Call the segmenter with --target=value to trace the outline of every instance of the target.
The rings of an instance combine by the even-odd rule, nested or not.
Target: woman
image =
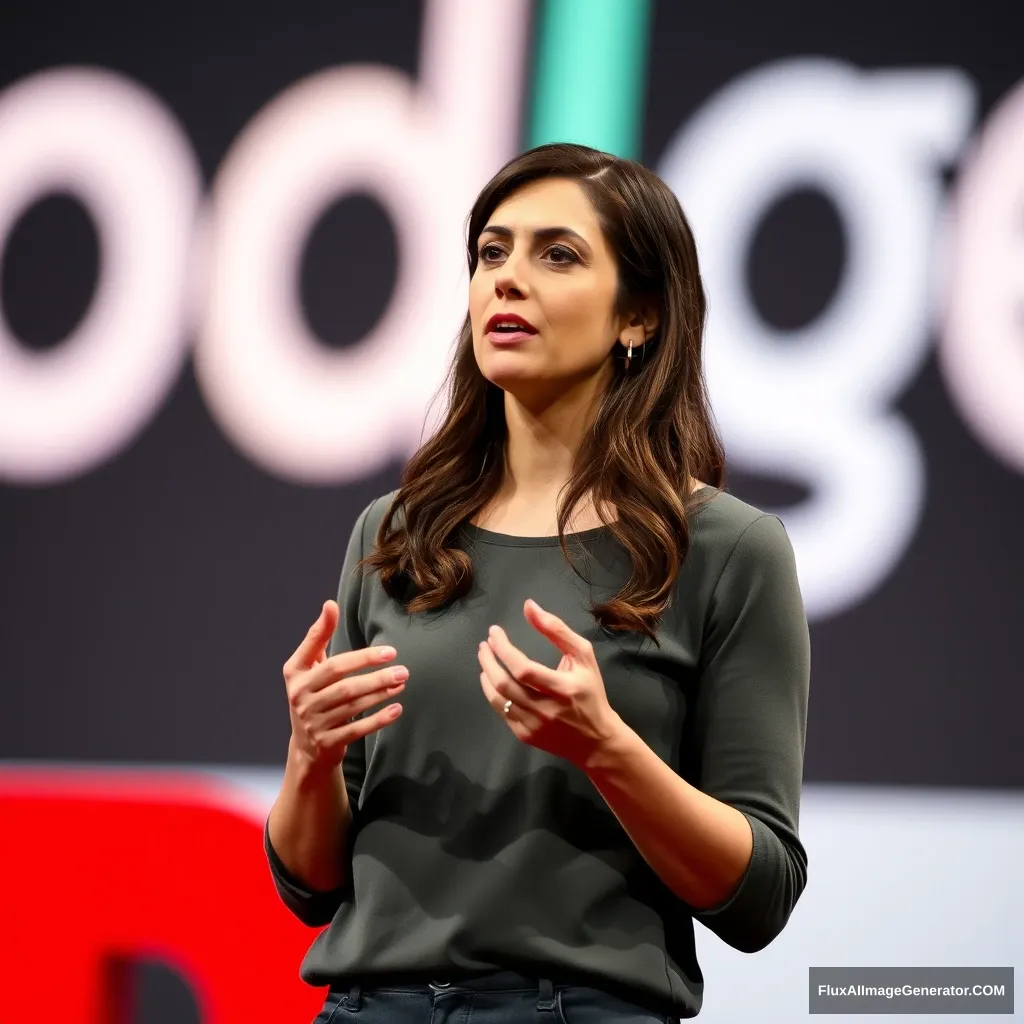
[[[305,924],[326,925],[302,963],[304,981],[331,987],[319,1021],[412,1024],[454,1020],[485,1024],[650,1022],[697,1015],[704,985],[694,950],[694,919],[740,950],[760,950],[781,931],[806,883],[806,855],[797,833],[809,673],[809,640],[791,547],[781,522],[724,492],[724,455],[712,422],[700,363],[705,303],[691,231],[673,193],[643,166],[583,146],[542,145],[510,161],[481,192],[468,221],[469,305],[449,377],[450,401],[444,425],[410,460],[398,489],[368,504],[352,531],[338,592],[284,667],[292,729],[283,786],[267,820],[266,849],[279,894]]]

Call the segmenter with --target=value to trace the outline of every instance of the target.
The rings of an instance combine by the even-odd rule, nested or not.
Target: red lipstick
[[[485,329],[485,335],[490,342],[496,345],[508,345],[522,341],[529,337],[538,333],[536,328],[526,319],[514,313],[496,313],[488,320]]]

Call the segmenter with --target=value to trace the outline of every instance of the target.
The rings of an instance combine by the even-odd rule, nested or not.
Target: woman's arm
[[[290,742],[282,787],[270,811],[267,822],[267,839],[271,850],[294,881],[310,890],[328,891],[340,888],[347,883],[344,862],[348,831],[353,819],[340,765],[325,773],[317,772]]]
[[[670,889],[694,909],[707,909],[725,901],[736,889],[750,862],[753,847],[751,828],[742,812],[705,794],[677,775],[634,731],[623,723],[614,737],[592,760],[586,771],[646,861]]]
[[[791,544],[779,519],[765,514],[748,527],[736,543],[713,593],[706,623],[698,694],[692,714],[699,789],[682,778],[624,724],[584,768],[643,856],[668,887],[690,906],[694,916],[733,947],[750,953],[764,947],[780,933],[806,884],[807,857],[797,833],[804,754],[810,666],[809,636]]]
[[[305,924],[316,927],[330,922],[348,890],[349,843],[354,811],[365,773],[365,737],[350,742],[341,764],[327,770],[315,768],[291,739],[281,789],[269,813],[264,832],[264,848],[281,901]],[[363,531],[373,501],[359,515],[350,534],[338,588],[339,618],[327,652],[328,657],[367,646],[358,622],[361,579],[353,570],[363,555]]]

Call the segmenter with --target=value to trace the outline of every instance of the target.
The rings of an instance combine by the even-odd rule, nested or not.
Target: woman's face
[[[621,336],[627,321],[613,313],[619,274],[594,212],[580,187],[570,179],[547,179],[525,185],[496,208],[477,240],[478,263],[470,283],[469,305],[475,358],[484,376],[503,389],[524,399],[551,400],[569,387],[612,370],[610,353],[615,340]],[[526,320],[534,331],[502,345],[503,331],[490,332],[491,318],[514,314]]]

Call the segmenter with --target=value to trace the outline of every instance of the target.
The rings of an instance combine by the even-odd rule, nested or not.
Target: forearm
[[[695,909],[714,907],[728,898],[734,891],[749,864],[752,852],[752,833],[746,817],[740,811],[700,791],[675,773],[635,732],[623,723],[583,768],[648,864],[673,892]]]
[[[326,773],[314,772],[290,744],[282,787],[271,809],[268,820],[269,839],[274,851],[291,873],[313,890],[326,892],[338,888],[346,882],[345,850],[352,817],[349,801],[340,766]]]

